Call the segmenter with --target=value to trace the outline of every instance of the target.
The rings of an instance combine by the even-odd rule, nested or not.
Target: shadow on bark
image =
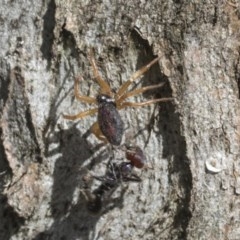
[[[9,205],[8,205],[6,196],[3,196],[1,193],[0,196],[0,216],[1,220],[0,229],[0,239],[4,239],[6,240],[11,239],[11,236],[18,232],[18,231],[22,225],[23,225],[25,220],[16,213],[13,208]]]
[[[42,37],[43,41],[40,49],[43,55],[43,58],[47,60],[48,62],[48,68],[52,67],[51,66],[51,61],[53,56],[53,52],[54,36],[54,29],[56,24],[55,15],[56,9],[56,5],[55,0],[51,0],[48,5],[48,8],[44,16],[43,17],[44,22],[43,26]]]
[[[39,234],[35,238],[35,240],[39,239],[78,239],[79,237],[82,239],[89,239],[90,232],[95,236],[95,226],[101,216],[106,213],[114,207],[122,207],[124,191],[123,190],[118,199],[111,199],[111,208],[105,208],[104,211],[97,215],[91,215],[86,207],[87,201],[81,192],[77,203],[73,204],[75,191],[83,186],[82,182],[82,178],[92,166],[99,164],[108,157],[108,152],[104,150],[95,158],[86,165],[86,161],[97,151],[101,150],[102,144],[100,144],[94,147],[91,147],[81,132],[77,129],[76,124],[67,130],[60,131],[59,136],[55,136],[56,139],[60,139],[60,147],[49,153],[49,156],[61,152],[61,157],[58,158],[55,164],[53,177],[54,181],[51,204],[51,211],[54,221],[51,227],[46,231]]]
[[[169,159],[169,181],[170,185],[173,189],[173,195],[168,198],[175,202],[175,210],[173,223],[172,227],[172,231],[175,232],[177,231],[178,239],[182,240],[187,239],[187,228],[192,215],[191,216],[190,205],[192,185],[192,176],[190,168],[190,160],[187,158],[186,153],[187,152],[185,138],[181,135],[179,114],[175,113],[174,105],[170,103],[165,105],[160,108],[159,117],[160,115],[159,126],[160,132],[163,137],[163,157]],[[181,192],[181,196],[179,196],[178,192]],[[172,180],[177,178],[179,181]],[[168,205],[172,205],[171,201]],[[178,176],[175,178],[171,176]]]

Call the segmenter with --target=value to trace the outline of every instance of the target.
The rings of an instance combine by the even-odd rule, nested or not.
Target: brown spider
[[[98,121],[93,124],[90,130],[99,139],[114,145],[120,145],[124,129],[124,125],[122,120],[120,117],[118,110],[128,107],[139,107],[149,105],[154,103],[172,100],[174,98],[168,98],[154,99],[143,102],[132,102],[124,101],[128,98],[144,92],[148,90],[154,89],[163,86],[163,83],[158,84],[144,87],[127,92],[128,87],[138,78],[146,72],[154,64],[161,58],[159,57],[152,60],[152,61],[135,72],[128,81],[124,83],[117,92],[118,93],[113,93],[108,83],[103,80],[98,71],[97,66],[95,60],[93,56],[93,51],[90,51],[89,59],[93,70],[94,76],[96,80],[100,87],[100,92],[96,98],[80,95],[78,91],[79,87],[79,80],[82,78],[80,77],[75,78],[74,90],[74,94],[77,99],[84,102],[89,103],[93,103],[98,104],[98,107],[87,110],[88,111],[81,112],[75,115],[63,115],[64,119],[74,120],[83,118],[89,115],[92,115],[98,112]]]

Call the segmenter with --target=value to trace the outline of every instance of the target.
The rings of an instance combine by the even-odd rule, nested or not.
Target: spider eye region
[[[116,145],[120,145],[121,143],[124,130],[124,125],[119,113],[116,107],[115,102],[113,99],[106,95],[100,95],[96,98],[99,104],[98,109],[98,121],[99,127],[104,136],[106,137],[110,144]]]
[[[98,103],[98,104],[107,103],[111,103],[115,105],[115,100],[108,95],[104,94],[99,94],[96,99]]]

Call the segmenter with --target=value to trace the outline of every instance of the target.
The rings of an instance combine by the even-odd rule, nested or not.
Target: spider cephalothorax
[[[89,59],[93,69],[94,76],[96,80],[100,87],[100,94],[95,98],[87,96],[83,96],[79,94],[78,89],[79,79],[82,77],[75,78],[74,91],[75,97],[79,100],[88,103],[94,103],[98,105],[98,107],[79,113],[75,115],[64,115],[64,118],[71,120],[74,120],[82,118],[86,116],[94,114],[98,112],[98,121],[93,124],[91,128],[91,132],[95,134],[95,136],[104,141],[107,141],[111,144],[120,146],[124,130],[124,125],[122,120],[119,114],[118,110],[128,107],[139,107],[149,105],[154,103],[168,101],[173,99],[171,98],[166,98],[154,99],[143,102],[132,102],[124,101],[128,98],[144,92],[148,90],[158,88],[164,85],[162,83],[155,85],[144,87],[127,92],[128,87],[137,79],[147,71],[148,71],[150,67],[158,61],[160,57],[155,58],[151,62],[144,66],[134,73],[128,81],[123,84],[115,94],[112,91],[108,83],[103,80],[98,72],[95,60],[93,56],[93,52],[91,50]]]

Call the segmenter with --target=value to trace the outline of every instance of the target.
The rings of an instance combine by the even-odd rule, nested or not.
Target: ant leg
[[[83,101],[89,103],[97,103],[95,98],[87,96],[83,96],[79,94],[79,83],[80,79],[83,79],[81,78],[83,77],[79,76],[75,78],[74,87],[74,94],[77,100],[78,99],[79,101]]]
[[[160,56],[156,58],[149,63],[138,70],[132,75],[130,79],[121,86],[116,95],[115,99],[118,100],[124,93],[131,84],[133,82],[147,71],[149,70],[151,66],[155,64],[162,56]]]
[[[141,89],[136,89],[132,91],[128,92],[123,95],[116,101],[117,105],[121,105],[120,103],[125,100],[125,99],[136,95],[144,92],[148,90],[149,90],[161,87],[165,84],[164,83],[160,83],[160,84],[153,85],[140,88]]]
[[[100,75],[98,70],[97,67],[93,54],[93,50],[91,49],[90,51],[89,58],[91,65],[93,69],[94,77],[96,78],[97,82],[99,85],[101,90],[101,94],[106,94],[110,96],[112,96],[113,95],[110,87],[107,82],[104,81]]]
[[[99,213],[102,208],[102,196],[98,194],[93,193],[89,190],[87,189],[85,190],[80,190],[84,197],[87,202],[87,206],[86,206],[89,211],[94,214],[95,214]]]
[[[173,98],[162,98],[158,99],[153,99],[148,101],[142,102],[125,102],[120,105],[118,109],[122,109],[126,107],[140,107],[149,105],[155,103],[160,102],[171,101],[175,99]]]
[[[63,115],[63,116],[65,119],[74,120],[78,119],[83,118],[86,116],[94,114],[98,111],[98,108],[92,108],[94,109],[90,109],[86,111],[78,113],[79,114],[73,115]]]
[[[131,176],[125,178],[122,180],[127,182],[128,181],[137,182],[141,182],[142,180],[139,176],[133,173],[132,172]]]
[[[99,126],[98,122],[96,122],[91,126],[90,130],[97,138],[105,143],[109,143],[108,142],[106,138],[101,131],[99,127]]]
[[[90,201],[94,199],[94,197],[92,193],[91,193],[89,189],[80,189],[80,191],[83,195],[86,201]]]

